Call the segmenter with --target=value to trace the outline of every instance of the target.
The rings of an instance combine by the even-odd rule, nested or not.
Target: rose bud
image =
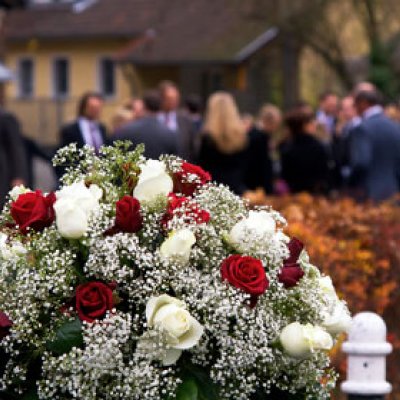
[[[143,225],[143,219],[140,211],[141,209],[140,202],[134,197],[125,195],[120,200],[116,202],[116,214],[114,226],[106,231],[105,235],[111,235],[120,232],[131,233],[135,233],[142,229]]]
[[[278,280],[283,284],[285,288],[291,288],[297,285],[299,281],[303,278],[304,272],[298,262],[301,253],[304,247],[303,243],[294,237],[288,244],[288,248],[290,253],[289,257],[284,261],[284,264],[278,276]]]
[[[10,331],[10,327],[11,328],[13,324],[11,320],[9,318],[4,312],[0,312],[0,341],[5,337],[9,335]]]

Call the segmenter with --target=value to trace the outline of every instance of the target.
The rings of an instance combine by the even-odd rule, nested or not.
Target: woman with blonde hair
[[[227,185],[236,193],[244,196],[248,191],[263,188],[267,172],[264,164],[267,157],[266,137],[249,135],[241,118],[233,96],[226,92],[219,91],[211,95],[208,101],[204,124],[202,130],[198,161],[200,165],[211,173],[215,181]]]

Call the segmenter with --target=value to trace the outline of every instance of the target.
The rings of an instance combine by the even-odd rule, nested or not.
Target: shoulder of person
[[[180,111],[179,110],[176,114],[178,125],[180,124],[184,125],[188,127],[193,127],[193,122],[189,116],[184,112]]]
[[[130,122],[117,130],[114,136],[115,140],[118,140],[118,138],[122,138],[127,137],[141,130],[143,124],[140,120],[137,120]]]
[[[79,128],[79,122],[78,120],[74,120],[66,123],[61,127],[61,132],[65,132],[66,133],[80,129]]]
[[[259,144],[266,143],[267,143],[269,139],[269,135],[268,133],[261,130],[256,127],[252,127],[248,133],[248,137],[250,142]]]
[[[19,123],[17,118],[16,115],[6,110],[2,109],[0,109],[0,121],[7,122]]]

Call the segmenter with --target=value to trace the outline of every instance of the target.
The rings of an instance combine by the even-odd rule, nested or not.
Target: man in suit
[[[85,144],[93,147],[97,153],[102,145],[106,143],[106,129],[104,125],[99,122],[103,105],[103,101],[102,96],[94,92],[89,92],[83,95],[78,105],[78,118],[73,122],[62,127],[60,134],[60,148],[72,143],[76,142],[78,147],[83,147]]]
[[[145,147],[144,157],[156,159],[163,154],[177,154],[178,150],[178,140],[176,131],[171,131],[163,124],[158,120],[157,116],[160,109],[160,97],[158,92],[153,90],[146,93],[143,98],[144,108],[144,116],[126,125],[115,133],[113,140],[130,140],[134,146],[143,143]]]
[[[361,91],[355,95],[355,106],[359,115],[362,119],[361,123],[350,132],[350,165],[352,170],[351,181],[353,187],[366,198],[376,201],[382,201],[387,199],[399,192],[400,160],[400,127],[384,115],[382,107],[380,105],[380,97],[377,91]]]
[[[188,161],[194,161],[196,157],[195,144],[195,135],[196,133],[191,119],[186,115],[179,111],[180,97],[180,93],[178,88],[172,81],[164,81],[160,83],[159,88],[161,99],[161,109],[158,115],[159,121],[167,127],[171,131],[177,133],[178,139],[178,155]]]
[[[330,143],[332,139],[334,132],[336,123],[338,104],[338,98],[335,93],[330,91],[326,91],[320,95],[319,109],[317,110],[316,115],[317,122],[324,132],[321,132],[325,135],[323,139],[326,143]]]
[[[0,207],[3,206],[8,192],[12,187],[23,184],[27,184],[28,178],[28,168],[24,142],[23,139],[18,121],[15,116],[0,108]]]

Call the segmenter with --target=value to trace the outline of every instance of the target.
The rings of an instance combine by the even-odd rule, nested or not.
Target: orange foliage
[[[400,207],[392,203],[386,203],[378,206],[370,204],[357,204],[349,199],[328,200],[324,198],[316,198],[306,194],[280,198],[269,198],[267,203],[271,205],[285,216],[289,222],[287,233],[291,236],[296,236],[305,243],[312,262],[332,277],[339,295],[346,300],[352,313],[363,311],[374,311],[383,316],[387,324],[390,338],[395,347],[394,353],[389,357],[388,379],[394,384],[394,392],[400,393],[400,323],[400,293],[398,284],[400,277]],[[335,352],[334,361],[339,368],[343,366],[343,356]],[[391,399],[400,399],[399,395],[393,395]]]

